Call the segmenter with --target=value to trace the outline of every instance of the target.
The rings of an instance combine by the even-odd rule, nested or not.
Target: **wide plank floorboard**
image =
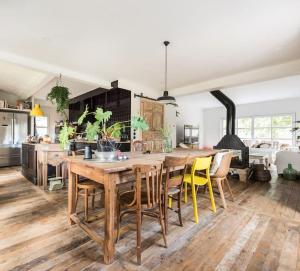
[[[82,270],[86,271],[103,270],[232,270],[240,271],[245,270],[300,270],[300,183],[283,180],[274,176],[270,183],[261,183],[245,184],[232,179],[231,184],[235,201],[227,200],[229,209],[225,210],[221,207],[220,197],[216,194],[217,214],[212,214],[208,195],[200,191],[198,197],[199,224],[195,224],[193,218],[193,210],[190,197],[187,204],[183,204],[183,219],[184,227],[178,226],[178,219],[176,213],[170,212],[170,222],[168,238],[168,248],[164,247],[159,225],[150,218],[145,217],[142,229],[142,266],[137,266],[136,261],[136,235],[133,216],[124,217],[121,230],[121,237],[116,246],[116,257],[115,262],[108,266],[103,263],[103,250],[93,241],[89,239],[81,229],[76,226],[69,226],[67,220],[67,193],[66,189],[54,192],[45,192],[34,186],[22,176],[18,167],[0,169],[0,270],[12,270],[16,271],[31,270],[35,271],[50,270]],[[96,219],[91,225],[103,236],[104,213],[103,209],[97,209]],[[81,199],[78,208],[83,209]]]

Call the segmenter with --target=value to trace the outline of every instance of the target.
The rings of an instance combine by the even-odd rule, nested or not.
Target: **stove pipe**
[[[226,135],[235,135],[235,128],[236,110],[235,105],[232,100],[219,90],[214,90],[209,92],[225,106],[227,111],[226,124]]]

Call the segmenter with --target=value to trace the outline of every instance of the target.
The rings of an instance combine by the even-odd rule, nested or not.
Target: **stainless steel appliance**
[[[28,113],[20,113],[1,111],[0,114],[0,167],[20,165],[21,163],[21,145],[25,140],[28,134]]]

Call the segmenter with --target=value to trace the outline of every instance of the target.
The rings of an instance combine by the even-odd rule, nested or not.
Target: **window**
[[[40,136],[44,136],[44,135],[48,134],[48,118],[46,117],[35,117],[35,127],[36,135],[40,137]]]
[[[293,117],[290,113],[285,115],[263,116],[238,118],[236,122],[236,134],[242,139],[252,139],[256,141],[267,141],[271,142],[276,141],[282,144],[286,144],[293,145],[293,135],[291,131],[293,124]],[[224,136],[226,133],[226,120],[222,119],[222,130]]]
[[[236,126],[235,133],[242,139],[251,139],[252,137],[252,119],[251,117],[248,117],[244,118],[238,118],[235,124]],[[223,128],[223,137],[226,133],[226,121],[224,118],[222,126]]]

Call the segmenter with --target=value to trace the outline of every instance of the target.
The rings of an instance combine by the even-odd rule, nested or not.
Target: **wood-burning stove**
[[[236,110],[235,105],[232,100],[219,90],[215,90],[210,92],[213,96],[217,99],[225,106],[227,111],[226,120],[226,134],[216,146],[213,147],[216,149],[231,149],[239,152],[239,155],[235,156],[232,160],[231,165],[232,168],[245,168],[249,167],[249,147],[247,147],[235,133],[235,128]]]

